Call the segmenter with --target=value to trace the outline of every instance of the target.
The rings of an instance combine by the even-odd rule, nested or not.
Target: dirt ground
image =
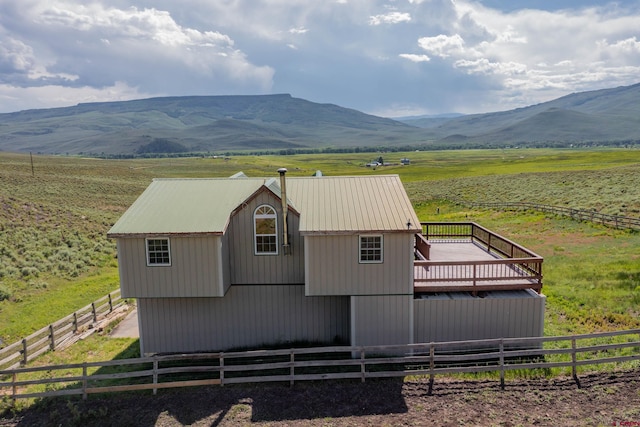
[[[432,395],[428,395],[428,380],[385,380],[361,382],[332,382],[300,383],[293,386],[278,384],[215,387],[174,390],[161,390],[154,396],[149,393],[114,394],[102,397],[90,396],[88,400],[74,399],[52,399],[41,401],[23,411],[8,411],[0,415],[0,426],[201,426],[233,426],[255,424],[267,426],[566,426],[640,426],[640,372],[584,375],[580,377],[581,389],[570,377],[544,380],[508,380],[504,391],[500,389],[499,382],[491,380],[473,381],[436,378]]]

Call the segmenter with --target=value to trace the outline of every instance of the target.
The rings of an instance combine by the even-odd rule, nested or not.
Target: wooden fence
[[[456,203],[472,206],[484,207],[500,209],[530,209],[558,215],[568,216],[575,220],[582,221],[589,221],[611,227],[623,229],[640,229],[640,218],[620,216],[605,214],[594,211],[584,210],[533,203],[521,202],[494,203],[484,202],[468,202],[456,201]]]
[[[630,363],[636,370],[640,359],[640,329],[593,334],[557,337],[511,338],[457,342],[437,342],[399,346],[350,346],[171,355],[75,364],[22,368],[0,371],[0,393],[15,399],[69,395],[82,395],[85,399],[89,394],[141,390],[154,390],[179,387],[248,383],[283,382],[293,385],[296,381],[352,379],[364,382],[368,379],[413,376],[425,376],[429,378],[429,393],[432,392],[435,376],[459,373],[493,372],[503,389],[505,385],[505,374],[510,371],[535,370],[544,376],[551,368],[569,368],[579,388],[578,370],[588,365]]]
[[[8,346],[0,349],[0,369],[12,369],[26,364],[47,351],[66,345],[81,333],[93,327],[95,323],[104,318],[122,305],[123,301],[120,296],[120,290],[118,289],[81,309],[37,331],[23,339]]]

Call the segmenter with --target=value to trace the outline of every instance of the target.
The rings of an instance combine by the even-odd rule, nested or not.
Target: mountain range
[[[331,104],[319,104],[285,94],[246,96],[198,96],[154,98],[128,101],[79,104],[71,107],[31,110],[0,114],[0,151],[58,154],[109,155],[156,155],[160,153],[205,153],[250,151],[257,152],[331,149],[348,151],[363,148],[414,149],[548,145],[629,143],[640,141],[640,84],[630,86],[571,94],[548,102],[508,111],[464,116],[454,115],[429,118],[409,118],[395,120],[379,117]]]

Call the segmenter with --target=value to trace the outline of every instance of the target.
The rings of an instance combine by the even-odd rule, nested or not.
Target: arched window
[[[277,230],[277,215],[275,209],[268,205],[260,205],[254,212],[254,230],[255,252],[256,255],[278,255]]]

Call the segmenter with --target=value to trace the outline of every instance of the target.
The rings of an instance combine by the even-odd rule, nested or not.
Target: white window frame
[[[171,266],[171,245],[169,237],[154,237],[152,238],[145,238],[145,246],[147,266],[150,267],[162,267]],[[149,245],[151,241],[166,241],[166,254],[169,262],[151,262],[151,254],[156,252],[162,254],[165,250],[158,250],[150,251]]]
[[[254,209],[253,220],[253,230],[254,250],[254,254],[258,256],[267,255],[278,255],[278,222],[277,213],[276,209],[272,206],[268,204],[263,204]],[[258,219],[273,219],[275,224],[275,233],[271,234],[258,234],[256,224]],[[275,237],[275,251],[258,251],[258,236],[267,237]],[[272,213],[266,214],[258,214],[258,211],[262,208],[269,208]]]
[[[364,264],[378,264],[383,263],[384,259],[384,239],[382,234],[369,234],[365,235],[358,235],[358,255],[359,263]],[[379,239],[379,248],[369,248],[363,247],[363,239],[370,239],[375,238]],[[364,251],[368,251],[366,255],[375,255],[375,252],[379,252],[379,259],[375,258],[377,259],[368,259],[368,256],[363,259]]]

